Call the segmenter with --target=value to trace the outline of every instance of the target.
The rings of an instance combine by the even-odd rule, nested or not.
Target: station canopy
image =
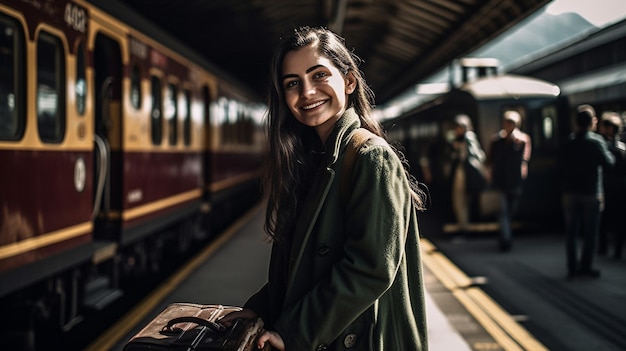
[[[376,95],[376,104],[383,104],[432,74],[444,68],[454,60],[468,54],[545,5],[550,0],[313,0],[115,0],[134,8],[150,20],[246,85],[264,95],[266,90],[271,55],[280,37],[299,26],[326,26],[344,37],[348,46],[364,61],[360,67]]]

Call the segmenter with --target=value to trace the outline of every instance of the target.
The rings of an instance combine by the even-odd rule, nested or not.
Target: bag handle
[[[162,328],[161,333],[166,334],[174,334],[179,333],[183,330],[179,328],[172,328],[175,324],[188,322],[197,324],[203,326],[207,327],[215,331],[220,332],[226,330],[226,327],[218,323],[201,318],[192,316],[182,316],[184,317],[179,317],[169,320],[167,324]]]

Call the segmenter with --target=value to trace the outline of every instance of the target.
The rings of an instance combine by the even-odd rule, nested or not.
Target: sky
[[[556,15],[569,12],[576,12],[592,24],[598,27],[602,27],[626,17],[626,1],[622,0],[555,0],[546,6],[546,12],[550,14]]]

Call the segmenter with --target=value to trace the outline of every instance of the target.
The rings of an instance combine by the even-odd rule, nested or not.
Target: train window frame
[[[150,79],[151,85],[152,104],[150,117],[151,121],[151,137],[153,145],[162,145],[163,129],[163,116],[162,87],[162,83],[161,78],[155,75],[151,75]]]
[[[142,105],[141,77],[141,70],[139,65],[136,63],[132,65],[130,76],[130,84],[131,82],[130,91],[130,96],[131,106],[136,110],[140,110]]]
[[[183,125],[183,142],[185,146],[190,146],[192,142],[191,137],[191,93],[190,89],[186,88],[182,90],[182,97],[184,108]]]
[[[550,104],[541,108],[541,129],[542,141],[546,144],[555,144],[558,142],[556,133],[558,126],[557,121],[558,110],[556,104]]]
[[[176,146],[178,138],[177,132],[178,134],[178,88],[176,84],[172,82],[168,82],[165,90],[164,103],[164,117],[168,127],[168,142],[170,146]]]
[[[10,30],[11,37],[7,42],[7,47],[10,46],[9,41],[12,41],[12,46],[7,55],[0,55],[0,63],[6,59],[11,62],[9,64],[13,69],[8,71],[7,77],[12,71],[12,77],[8,78],[0,72],[0,78],[3,80],[0,83],[0,140],[4,140],[13,141],[22,139],[25,131],[26,123],[26,86],[27,72],[25,63],[26,61],[26,39],[23,26],[16,18],[4,14],[0,14],[0,25],[4,26],[3,34],[9,34]],[[6,94],[1,93],[3,89],[2,83],[12,79],[11,84],[7,84]],[[6,114],[2,113],[3,105],[6,107]],[[6,124],[2,121],[6,118]]]
[[[65,48],[61,38],[49,32],[42,30],[37,37],[36,46],[36,98],[35,109],[36,113],[38,134],[41,141],[45,143],[60,143],[64,140],[66,125],[66,89]],[[42,114],[52,109],[44,104],[49,104],[54,102],[54,107],[52,110],[52,129],[43,123],[49,123],[44,119],[51,119]],[[48,96],[43,96],[44,93],[50,95],[54,94],[54,97]],[[47,69],[52,72],[43,72],[43,69]],[[45,48],[46,44],[51,47]]]
[[[76,75],[75,88],[76,108],[79,116],[84,116],[86,111],[86,102],[88,90],[86,79],[86,47],[83,41],[80,41],[77,47],[76,58]]]

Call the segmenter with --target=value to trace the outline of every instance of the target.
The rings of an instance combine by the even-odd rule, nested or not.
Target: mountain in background
[[[510,65],[536,55],[541,52],[549,52],[590,32],[599,29],[576,13],[568,13],[553,15],[543,12],[535,15],[518,25],[516,30],[501,36],[470,55],[474,57],[490,57],[497,58],[500,62],[501,71]]]

